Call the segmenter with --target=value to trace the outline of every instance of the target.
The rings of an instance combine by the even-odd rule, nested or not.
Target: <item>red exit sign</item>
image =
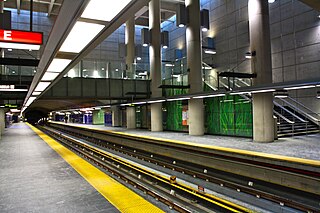
[[[43,34],[40,32],[30,32],[26,31],[10,30],[6,30],[0,29],[0,42],[18,43],[25,44],[29,44],[42,45],[43,41]]]

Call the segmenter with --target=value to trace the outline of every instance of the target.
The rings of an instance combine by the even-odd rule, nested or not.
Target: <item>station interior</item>
[[[0,0],[0,212],[287,212],[320,212],[320,0],[50,0]]]

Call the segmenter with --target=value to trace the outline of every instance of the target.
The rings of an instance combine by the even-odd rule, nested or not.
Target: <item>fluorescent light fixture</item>
[[[32,104],[37,97],[30,97],[27,101],[25,105],[26,106],[28,106]]]
[[[26,44],[14,43],[4,42],[0,42],[0,48],[11,49],[16,49],[33,50],[38,50],[40,49],[40,45]]]
[[[13,50],[11,48],[7,50],[10,52]]]
[[[216,54],[216,50],[212,49],[207,49],[203,51],[207,54],[212,54],[212,55]]]
[[[208,70],[212,70],[213,68],[205,66],[204,68],[203,66],[203,69]]]
[[[10,109],[10,112],[15,113],[19,113],[21,111],[17,109]]]
[[[51,83],[52,82],[39,82],[37,86],[34,91],[39,92],[41,92],[45,90]]]
[[[101,108],[99,107],[94,107],[94,110],[101,110]]]
[[[182,97],[184,98],[179,98],[167,99],[167,101],[171,101],[184,100],[188,100],[191,98],[187,97]]]
[[[146,102],[150,104],[154,103],[158,103],[165,102],[165,100],[155,100],[151,101]]]
[[[211,95],[196,96],[192,98],[194,99],[200,99],[214,97],[222,97],[226,95],[224,94],[213,94]]]
[[[261,90],[251,91],[251,93],[260,93],[273,92],[277,90],[274,89],[264,89],[266,90]]]
[[[148,47],[148,45],[149,44],[145,43],[141,46],[146,47]]]
[[[231,92],[230,95],[240,95],[245,94],[249,94],[252,92],[246,91],[244,92]]]
[[[134,102],[136,103],[131,103],[135,105],[146,104],[146,102]]]
[[[140,57],[135,58],[139,61],[143,59]]]
[[[178,27],[180,28],[182,28],[186,25],[182,24],[179,24]]]
[[[163,49],[167,49],[169,47],[165,45],[164,44]]]
[[[91,0],[84,11],[81,16],[83,18],[93,19],[105,21],[110,21],[132,0]]]
[[[120,106],[130,106],[132,104],[129,103],[125,103],[127,104],[120,104]]]
[[[53,59],[47,70],[47,71],[52,72],[57,72],[59,73],[63,71],[68,65],[71,61],[72,60],[66,59],[62,59],[56,58],[54,59]]]
[[[298,86],[292,87],[284,88],[285,90],[289,90],[304,89],[313,88],[317,86],[314,85],[308,85],[304,86]]]
[[[209,30],[207,28],[203,27],[202,30],[202,32],[207,32]]]
[[[268,0],[268,3],[274,3],[276,1],[274,0]]]
[[[32,96],[37,96],[41,94],[41,92],[34,92],[33,91]]]
[[[41,80],[42,81],[51,81],[55,79],[59,74],[60,73],[50,72],[46,72],[43,76]]]
[[[165,64],[166,67],[174,67],[174,64]]]
[[[28,89],[0,89],[0,92],[23,92],[28,91]]]
[[[256,51],[251,51],[253,52],[246,52],[245,55],[246,60],[247,59],[251,59],[256,56]]]
[[[79,53],[104,27],[104,25],[97,24],[78,21],[77,21],[71,31],[62,45],[59,51],[66,52]],[[104,7],[101,9],[106,10],[107,7]],[[119,0],[115,1],[116,2]],[[110,7],[112,6],[107,6]]]

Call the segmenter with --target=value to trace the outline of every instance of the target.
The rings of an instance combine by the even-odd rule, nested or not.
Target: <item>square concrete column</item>
[[[1,135],[4,133],[5,127],[5,113],[4,109],[0,109],[0,137],[1,139]]]
[[[271,49],[269,22],[269,8],[268,1],[264,0],[249,0],[248,3],[249,25],[250,33],[250,52],[256,51],[256,55],[251,60],[252,73],[257,73],[257,78],[253,79],[254,86],[272,83],[272,72]],[[270,142],[274,141],[274,132],[273,107],[273,97],[272,93],[260,93],[253,95],[253,139],[257,142]]]
[[[127,129],[135,129],[136,127],[136,114],[135,107],[128,107],[126,108],[127,122]]]
[[[151,42],[149,50],[150,58],[150,69],[151,89],[152,97],[154,98],[162,96],[162,89],[158,87],[161,85],[161,39],[160,32],[161,34],[160,26],[161,22],[160,5],[160,0],[151,0],[149,3],[149,28],[151,32]],[[162,103],[155,103],[151,105],[151,131],[163,131],[162,120],[163,120],[162,115]]]
[[[202,57],[201,38],[200,15],[200,4],[199,0],[186,0],[185,4],[188,9],[189,13],[189,22],[187,26],[186,32],[187,52],[187,63],[189,74],[189,80],[190,88],[189,92],[192,93],[203,92],[202,83]],[[204,135],[204,108],[202,99],[190,99],[188,103],[189,113],[189,135]]]
[[[112,106],[111,110],[112,112],[112,125],[113,127],[117,127],[121,126],[121,122],[120,111],[119,107],[115,106]]]
[[[134,63],[135,55],[135,17],[131,17],[130,19],[126,21],[125,36],[125,42],[127,51],[126,60],[127,77],[131,79],[135,78],[135,72],[133,64]]]

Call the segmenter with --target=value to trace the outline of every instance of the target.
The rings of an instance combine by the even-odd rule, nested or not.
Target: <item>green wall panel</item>
[[[233,136],[237,136],[252,137],[252,106],[250,101],[241,96],[235,96],[230,96],[211,98],[205,99],[205,106],[206,120],[205,118],[206,133]]]
[[[104,124],[104,110],[100,110],[98,111],[93,111],[93,124],[100,125],[100,124]]]

